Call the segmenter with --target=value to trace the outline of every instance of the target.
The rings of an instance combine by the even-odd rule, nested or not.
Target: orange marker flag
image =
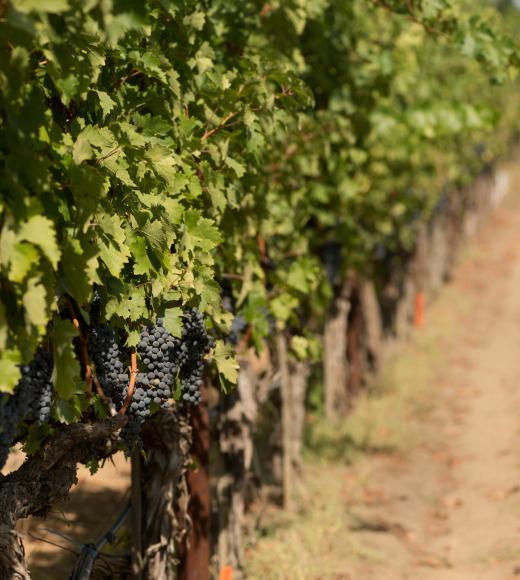
[[[220,571],[219,578],[219,580],[233,580],[233,570],[231,566],[223,566]]]
[[[415,320],[414,320],[416,328],[421,328],[424,324],[425,299],[425,295],[423,291],[419,291],[416,295],[415,302]]]

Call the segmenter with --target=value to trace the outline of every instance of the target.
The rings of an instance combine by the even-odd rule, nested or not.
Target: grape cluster
[[[53,358],[50,352],[39,350],[36,354],[32,362],[22,369],[22,376],[21,383],[25,382],[29,383],[27,388],[30,399],[30,408],[27,419],[35,421],[39,424],[45,423],[50,419],[53,387],[51,379],[53,367]]]
[[[94,363],[95,371],[97,377],[100,382],[106,396],[112,399],[115,404],[121,404],[124,396],[123,391],[128,384],[129,380],[129,375],[125,371],[123,359],[123,354],[119,346],[118,338],[114,329],[106,325],[90,328],[88,340],[88,349],[90,361]]]
[[[136,378],[135,390],[128,414],[128,422],[123,432],[123,437],[132,448],[136,446],[142,425],[152,411],[154,406],[158,408],[167,408],[172,394],[172,389],[177,371],[175,351],[178,346],[176,339],[164,328],[162,320],[158,320],[157,325],[145,327],[142,331],[137,351],[139,355],[142,367]],[[127,388],[124,389],[124,396],[126,396]]]
[[[158,319],[156,325],[146,327],[142,330],[137,350],[140,362],[140,371],[137,376],[134,393],[128,414],[128,422],[123,432],[123,436],[129,447],[139,446],[139,436],[143,423],[155,408],[168,408],[177,382],[179,380],[182,402],[195,404],[200,401],[200,386],[202,382],[203,364],[203,357],[214,345],[205,328],[203,316],[197,309],[186,310],[183,317],[183,332],[181,338],[176,338],[166,330],[162,319]],[[126,397],[126,387],[122,395]]]
[[[5,464],[10,448],[16,440],[20,423],[24,420],[35,421],[40,424],[48,421],[51,413],[52,393],[52,386],[51,379],[53,362],[51,353],[39,349],[31,363],[20,367],[22,376],[12,395],[0,394],[0,469]]]
[[[341,244],[335,241],[326,241],[322,247],[320,252],[322,260],[325,266],[326,274],[330,284],[334,284],[337,280],[338,275],[341,267],[342,256],[341,255]]]
[[[129,448],[139,446],[139,437],[143,423],[155,409],[168,407],[177,385],[180,389],[182,402],[186,404],[197,404],[200,400],[200,386],[202,382],[204,357],[215,344],[205,329],[203,315],[193,307],[183,313],[183,334],[179,339],[171,335],[164,326],[163,320],[159,319],[156,325],[143,327],[137,349],[140,371],[136,378],[135,389],[128,412],[128,422],[122,434]],[[0,468],[4,464],[10,448],[16,439],[19,425],[23,419],[41,424],[50,419],[52,396],[52,386],[51,379],[53,362],[51,353],[39,350],[31,363],[21,367],[22,377],[12,396],[0,394]],[[105,324],[89,328],[88,341],[89,358],[106,395],[120,408],[127,395],[130,375],[129,365],[114,329]]]
[[[204,323],[203,315],[197,309],[193,308],[185,311],[184,316],[183,332],[180,340],[180,344],[178,352],[178,363],[182,395],[182,400],[187,403],[196,404],[200,402],[200,386],[202,382],[204,356],[215,346],[215,342],[207,333]]]

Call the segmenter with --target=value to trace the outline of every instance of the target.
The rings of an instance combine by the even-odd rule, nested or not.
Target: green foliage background
[[[100,296],[105,318],[126,334],[129,348],[137,343],[140,325],[161,315],[174,335],[179,333],[183,305],[200,307],[221,337],[225,336],[233,315],[222,307],[221,284],[252,329],[251,340],[258,348],[269,331],[268,315],[293,329],[293,352],[303,357],[314,355],[320,319],[332,294],[320,256],[325,241],[340,242],[343,270],[358,269],[370,275],[374,252],[382,245],[388,252],[412,248],[417,227],[450,190],[467,185],[484,166],[504,154],[518,133],[517,88],[510,80],[518,68],[518,50],[503,32],[503,16],[492,7],[458,0],[418,0],[407,2],[371,0],[287,0],[230,2],[226,0],[14,0],[0,4],[0,377],[0,391],[12,391],[19,378],[19,363],[30,360],[42,340],[52,344],[55,355],[54,383],[58,397],[69,405],[55,409],[55,418],[71,421],[80,417],[85,388],[71,341],[77,331],[61,313],[68,295],[78,304],[87,323],[94,292]],[[230,345],[220,340],[213,356],[224,383],[235,381],[237,368]]]

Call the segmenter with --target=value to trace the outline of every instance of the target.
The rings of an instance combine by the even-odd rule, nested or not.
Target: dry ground
[[[426,326],[388,364],[382,378],[383,394],[362,401],[354,415],[344,424],[337,426],[337,445],[342,445],[342,434],[372,450],[386,448],[393,451],[361,454],[352,465],[320,463],[314,458],[305,469],[300,513],[290,516],[273,511],[262,519],[263,537],[252,543],[248,551],[248,577],[253,579],[328,580],[504,580],[520,578],[520,452],[518,444],[520,432],[520,201],[517,196],[508,200],[461,258],[455,279],[440,294],[427,310]]]
[[[70,497],[56,506],[45,519],[35,518],[20,521],[18,528],[24,537],[24,543],[33,580],[67,580],[83,543],[95,543],[102,535],[108,531],[117,517],[123,510],[129,499],[130,465],[122,453],[118,453],[112,461],[108,461],[93,477],[86,467],[80,467],[78,471],[78,484],[73,487]],[[6,467],[6,471],[17,467],[23,459],[23,453],[12,454]]]

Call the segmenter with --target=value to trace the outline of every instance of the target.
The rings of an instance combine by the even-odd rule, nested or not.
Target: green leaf
[[[36,12],[58,13],[67,11],[69,8],[69,0],[16,0],[16,10],[23,13]]]
[[[246,171],[246,167],[236,160],[231,158],[232,157],[225,157],[224,162],[229,168],[233,170],[237,177],[239,178],[243,177]]]
[[[84,391],[85,387],[80,380],[80,366],[75,354],[72,341],[77,335],[77,331],[71,321],[55,318],[53,326],[53,339],[54,365],[52,379],[54,387],[60,398],[66,401],[70,399],[76,394]]]
[[[183,245],[187,250],[192,251],[198,248],[204,251],[208,252],[217,246],[222,240],[220,234],[212,221],[203,217],[195,210],[188,210],[185,214],[185,219],[183,240]]]
[[[283,293],[271,300],[269,305],[272,312],[276,319],[283,322],[287,322],[290,317],[298,305],[298,300],[293,296],[287,293]]]
[[[21,225],[17,237],[19,240],[29,242],[41,249],[56,270],[60,257],[60,252],[57,244],[55,231],[53,222],[46,217],[39,215],[35,215],[24,221]]]
[[[99,242],[99,255],[101,259],[105,264],[112,275],[118,278],[124,266],[127,263],[130,256],[130,250],[126,244],[119,244],[114,241],[109,239],[104,240]]]
[[[147,151],[146,155],[155,171],[161,176],[168,185],[175,183],[179,170],[177,167],[177,157],[168,149],[161,146],[156,146]]]
[[[301,361],[305,360],[308,356],[308,351],[309,345],[308,341],[305,337],[296,335],[291,338],[290,345],[291,350]]]
[[[191,14],[184,17],[183,22],[184,25],[191,27],[198,31],[202,30],[205,20],[206,16],[204,12],[200,11],[196,11]]]
[[[141,332],[137,329],[133,329],[129,331],[127,335],[127,339],[125,343],[126,347],[131,348],[137,347],[138,343],[139,344]]]
[[[57,399],[53,407],[53,415],[60,423],[69,424],[78,422],[85,407],[85,398],[74,396],[68,400]]]
[[[90,300],[92,292],[92,285],[96,282],[95,269],[90,267],[89,264],[92,260],[97,265],[97,248],[93,245],[87,245],[86,251],[82,251],[82,248],[77,240],[67,240],[63,247],[62,256],[63,267],[61,271],[60,282],[66,293],[71,295],[80,304],[86,304]]]
[[[0,353],[0,392],[5,392],[12,393],[21,376],[19,365],[21,364],[21,359],[20,352],[15,349],[8,349]]]
[[[48,319],[47,306],[47,293],[45,287],[41,282],[39,278],[31,278],[27,284],[27,289],[23,296],[23,305],[25,309],[26,317],[27,322],[37,327],[44,327],[47,323]]]
[[[103,112],[103,116],[106,117],[116,106],[116,104],[106,92],[100,90],[96,90],[95,92],[98,98],[100,106]]]
[[[40,257],[38,251],[34,246],[24,242],[19,242],[13,246],[11,256],[9,278],[14,282],[23,282],[23,281],[33,266],[38,263]]]
[[[118,315],[134,322],[146,317],[148,313],[145,297],[144,290],[143,288],[134,288],[120,301],[117,313]]]
[[[178,338],[182,336],[183,324],[182,316],[183,312],[181,308],[177,307],[171,307],[165,309],[164,313],[163,322],[165,328],[169,333]]]
[[[131,230],[127,230],[127,241],[134,261],[133,270],[136,276],[144,275],[149,276],[154,269],[147,252],[147,246],[146,241],[144,238],[137,235]]]
[[[309,289],[309,285],[307,279],[307,272],[303,264],[296,262],[290,267],[287,277],[287,284],[291,287],[303,293],[307,293]]]

